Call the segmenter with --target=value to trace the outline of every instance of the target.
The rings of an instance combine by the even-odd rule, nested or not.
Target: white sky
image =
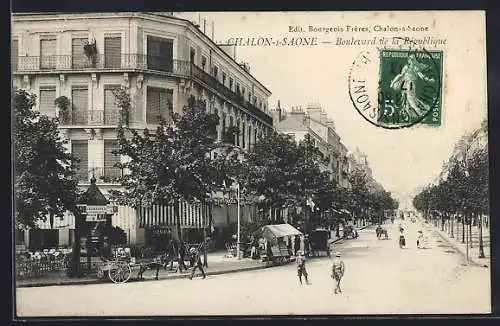
[[[335,41],[339,35],[348,40],[352,37],[369,38],[378,35],[389,37],[396,36],[430,36],[447,40],[446,45],[440,47],[444,52],[444,106],[441,126],[432,128],[421,126],[397,130],[387,130],[373,126],[364,120],[357,112],[350,101],[347,88],[347,78],[350,66],[357,54],[366,49],[362,46],[339,46],[332,44],[323,44],[311,47],[236,47],[237,60],[249,62],[252,74],[274,93],[268,102],[271,108],[275,107],[279,98],[282,108],[288,109],[292,106],[305,106],[310,102],[319,102],[335,124],[337,132],[349,150],[353,151],[358,147],[367,154],[369,163],[373,171],[373,177],[397,198],[403,206],[411,200],[410,194],[414,193],[416,188],[424,186],[434,180],[441,170],[442,164],[450,155],[455,143],[463,133],[477,127],[487,114],[486,101],[485,25],[483,12],[441,12],[432,13],[379,12],[374,14],[349,12],[339,13],[330,12],[252,13],[201,13],[201,25],[203,29],[203,19],[207,19],[206,35],[211,35],[211,22],[214,22],[215,41],[224,41],[236,37],[271,37],[275,38],[305,36],[317,36],[319,41]],[[414,34],[376,33],[289,33],[289,25],[302,25],[306,30],[308,25],[332,27],[351,25],[363,25],[371,28],[375,25],[426,26],[431,30]],[[198,22],[198,13],[182,13],[177,15]]]

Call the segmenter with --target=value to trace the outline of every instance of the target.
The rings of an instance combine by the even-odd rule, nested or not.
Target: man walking
[[[178,266],[179,272],[183,272],[182,271],[183,268],[186,272],[188,270],[187,266],[185,264],[185,257],[186,249],[185,244],[183,240],[180,240],[178,248]]]
[[[342,279],[344,274],[345,268],[344,262],[342,261],[340,252],[337,252],[333,261],[332,270],[332,277],[336,283],[336,286],[334,290],[335,294],[339,293],[337,292],[342,292],[340,287],[340,283]]]
[[[301,285],[302,285],[302,274],[304,277],[307,285],[311,285],[310,284],[308,280],[308,275],[305,264],[306,263],[306,259],[302,250],[298,250],[298,255],[296,259],[297,263],[297,271],[299,280]]]
[[[203,276],[203,279],[207,278],[206,277],[201,260],[199,251],[195,248],[191,248],[189,253],[190,255],[190,260],[191,260],[193,264],[193,268],[191,273],[190,275],[190,279],[191,281],[193,277],[197,268],[199,268]]]

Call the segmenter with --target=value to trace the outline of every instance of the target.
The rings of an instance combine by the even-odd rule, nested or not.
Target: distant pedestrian
[[[297,256],[297,254],[300,249],[300,244],[301,240],[299,235],[296,235],[294,239],[294,256]]]
[[[340,257],[341,257],[341,253],[337,252],[333,261],[332,269],[332,273],[331,277],[334,279],[335,283],[335,288],[334,290],[335,294],[342,292],[340,287],[340,283],[344,275],[345,267],[345,265],[343,261]]]
[[[306,268],[306,258],[302,250],[298,250],[298,255],[296,259],[297,265],[297,271],[299,280],[301,285],[302,285],[302,274],[304,277],[307,285],[309,285],[310,284],[308,278],[308,274]]]
[[[204,279],[206,278],[206,275],[204,271],[202,262],[201,260],[200,253],[196,248],[192,247],[190,250],[189,255],[190,253],[190,258],[193,264],[193,268],[191,273],[190,275],[190,279],[191,281],[193,277],[197,268],[199,268],[203,276],[203,280]]]
[[[419,248],[420,249],[425,247],[424,242],[424,238],[422,230],[420,230],[418,231],[417,244],[417,248]]]

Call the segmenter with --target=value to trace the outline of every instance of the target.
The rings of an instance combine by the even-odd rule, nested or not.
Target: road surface
[[[465,265],[462,257],[432,234],[428,234],[430,249],[417,249],[415,241],[418,224],[408,223],[405,228],[408,249],[398,248],[397,220],[394,225],[387,225],[391,240],[377,240],[374,228],[364,229],[357,240],[347,240],[336,246],[336,250],[341,252],[346,266],[346,273],[342,284],[343,294],[333,294],[334,284],[330,277],[331,260],[323,258],[309,260],[307,266],[312,285],[299,285],[295,264],[249,272],[211,276],[204,280],[200,278],[129,283],[119,285],[109,284],[59,286],[17,289],[17,316],[164,316],[187,315],[261,315],[271,314],[290,315],[329,314],[372,314],[489,313],[491,308],[490,299],[490,270],[485,268]]]

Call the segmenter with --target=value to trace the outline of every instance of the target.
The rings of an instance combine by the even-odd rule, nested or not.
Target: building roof
[[[296,116],[292,115],[288,115],[282,120],[276,123],[276,128],[281,131],[285,132],[292,131],[307,131],[310,129],[302,123],[302,115],[298,115]]]
[[[89,187],[81,197],[79,201],[81,204],[94,205],[106,205],[110,203],[102,193],[96,184],[96,179],[92,177],[91,182],[91,183]]]

